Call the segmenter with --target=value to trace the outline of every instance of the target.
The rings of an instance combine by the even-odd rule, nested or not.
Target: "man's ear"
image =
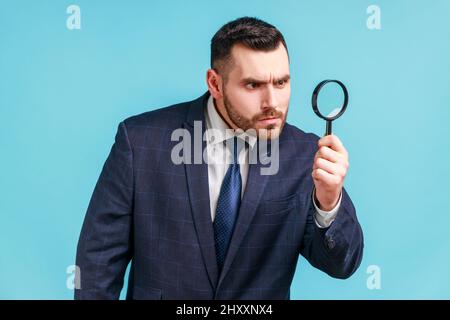
[[[221,75],[214,69],[209,69],[207,70],[206,79],[207,85],[210,92],[214,99],[218,100],[223,98],[223,79]]]

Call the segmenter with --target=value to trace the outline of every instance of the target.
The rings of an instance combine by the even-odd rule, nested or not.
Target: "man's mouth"
[[[263,118],[258,121],[261,122],[266,125],[270,124],[274,124],[278,121],[279,117],[265,117],[267,118]]]

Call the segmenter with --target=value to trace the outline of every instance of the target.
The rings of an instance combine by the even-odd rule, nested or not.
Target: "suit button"
[[[329,250],[332,250],[335,246],[335,242],[331,237],[327,237],[326,241],[326,245]]]

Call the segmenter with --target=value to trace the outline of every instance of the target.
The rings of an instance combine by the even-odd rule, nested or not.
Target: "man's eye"
[[[247,83],[246,87],[249,89],[255,89],[259,87],[259,84],[252,82],[248,83]]]
[[[279,80],[278,82],[277,80],[277,84],[279,87],[283,87],[287,82],[286,80]]]

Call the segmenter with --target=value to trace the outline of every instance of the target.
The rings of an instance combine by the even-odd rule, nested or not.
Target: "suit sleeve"
[[[114,143],[97,182],[86,213],[77,248],[76,264],[79,268],[79,279],[80,288],[75,290],[75,299],[118,299],[123,285],[123,280],[126,269],[132,255],[132,217],[133,195],[133,155],[125,124],[123,122],[119,124]]]
[[[314,221],[315,208],[312,202],[312,197],[308,196],[309,201],[307,205],[308,212],[303,240],[300,253],[308,260],[311,265],[323,271],[332,277],[343,279],[349,278],[358,268],[362,260],[364,243],[362,230],[356,216],[356,211],[350,198],[343,187],[342,197],[342,201],[335,219],[328,228],[319,228]]]

